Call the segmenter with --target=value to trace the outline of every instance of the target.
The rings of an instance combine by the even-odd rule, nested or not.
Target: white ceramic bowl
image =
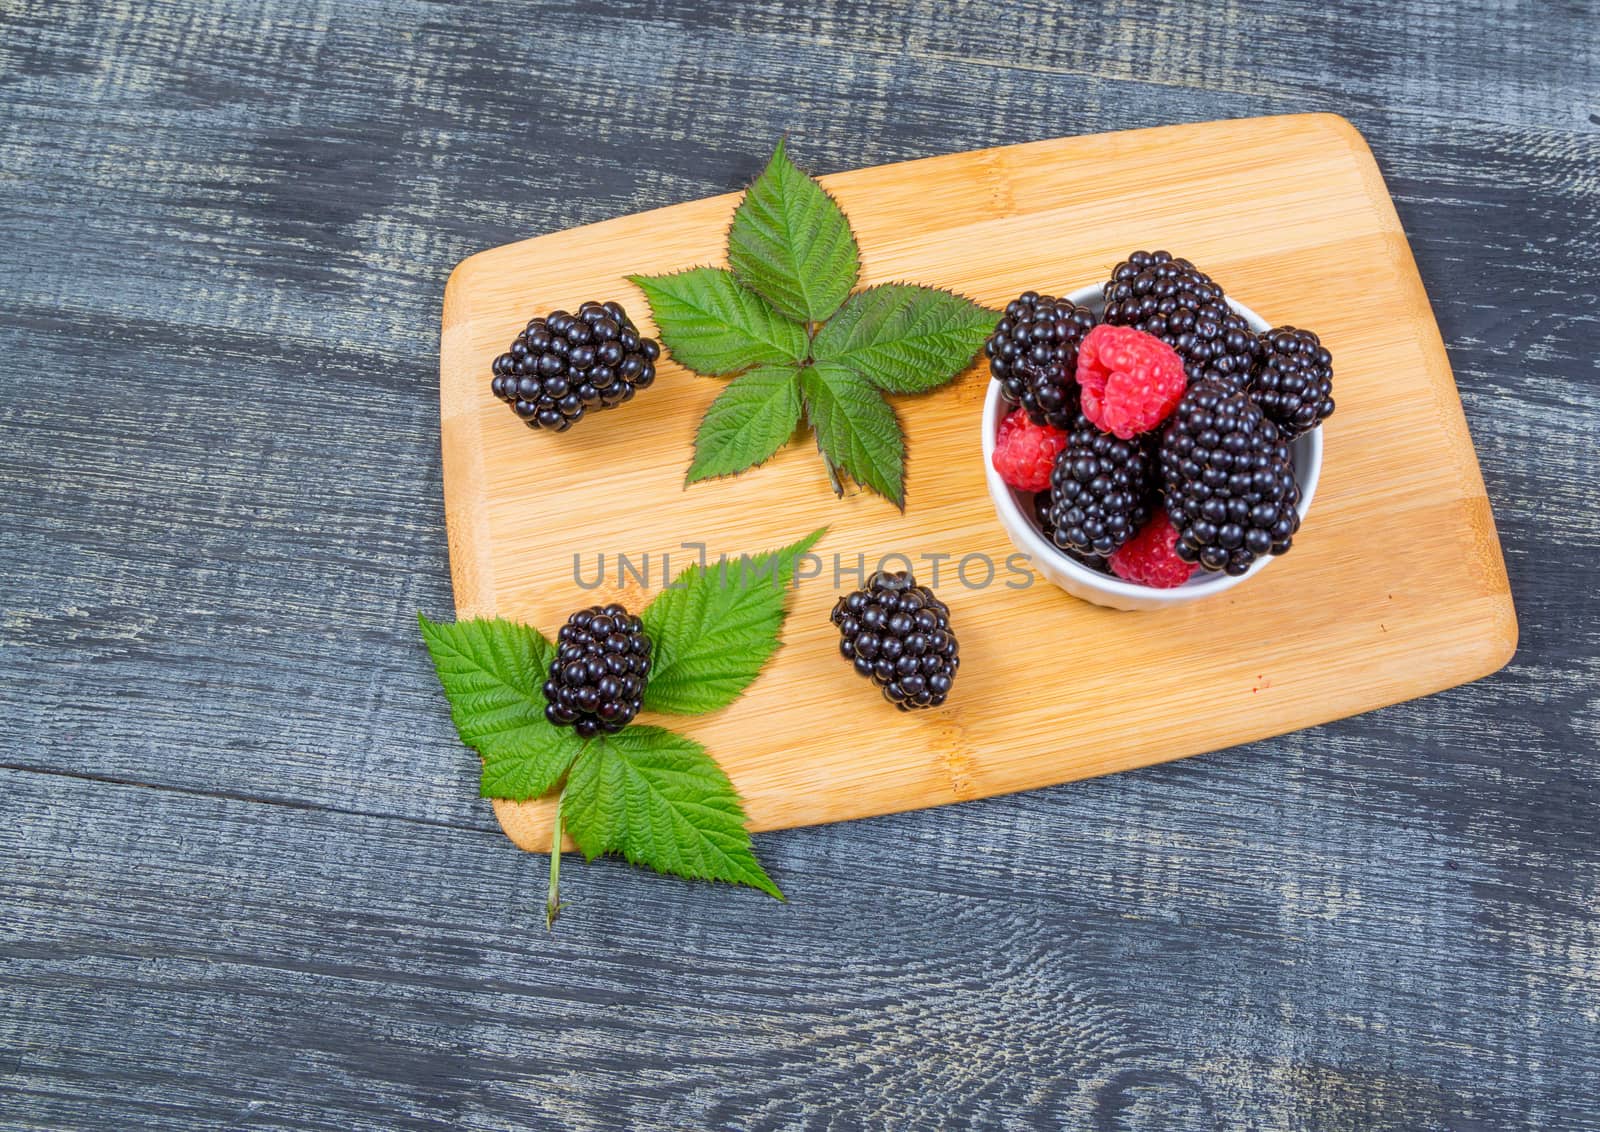
[[[982,451],[987,485],[998,516],[1013,545],[1030,560],[1031,565],[1041,576],[1074,596],[1093,603],[1122,610],[1157,610],[1217,596],[1251,579],[1274,559],[1270,556],[1261,557],[1241,576],[1199,571],[1184,585],[1166,590],[1147,587],[1102,574],[1067,558],[1033,523],[1031,498],[1008,487],[994,468],[992,458],[999,424],[1010,408],[1002,399],[999,381],[991,380],[982,417]],[[1302,494],[1297,509],[1304,523],[1318,483],[1324,451],[1320,426],[1293,442],[1294,473]],[[1103,309],[1102,288],[1098,285],[1078,290],[1067,296],[1072,302],[1090,307],[1098,315]],[[1270,325],[1249,309],[1229,299],[1229,304],[1258,332],[1270,329]]]

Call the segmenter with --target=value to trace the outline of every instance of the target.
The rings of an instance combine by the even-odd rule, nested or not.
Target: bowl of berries
[[[1289,550],[1314,497],[1323,455],[1321,424],[1333,411],[1331,355],[1312,331],[1270,324],[1238,302],[1190,262],[1160,251],[1132,253],[1105,282],[1058,297],[1028,291],[1012,301],[984,348],[993,374],[983,410],[983,448],[988,490],[1009,539],[1041,575],[1075,597],[1121,610],[1153,610],[1213,597],[1239,585]]]

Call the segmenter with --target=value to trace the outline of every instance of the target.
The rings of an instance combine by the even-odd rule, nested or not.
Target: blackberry
[[[1046,538],[1053,538],[1054,527],[1050,517],[1050,492],[1046,490],[1034,494],[1032,498],[1032,510],[1035,524]]]
[[[1244,573],[1259,556],[1286,552],[1300,523],[1296,507],[1300,496],[1288,441],[1250,396],[1223,382],[1206,382],[1189,389],[1162,436],[1159,450],[1167,511],[1179,534],[1175,551],[1180,559],[1235,576]]]
[[[958,643],[950,627],[948,607],[927,587],[918,585],[909,573],[874,573],[866,587],[839,598],[830,617],[841,633],[840,650],[860,675],[870,678],[882,691],[885,698],[903,711],[938,706],[945,702],[960,663]]]
[[[1004,399],[1010,404],[1021,405],[1036,424],[1066,428],[1079,408],[1078,388],[1074,378],[1079,344],[1097,322],[1090,310],[1066,300],[1027,291],[1011,302],[983,348],[994,377],[1001,382]]]
[[[1115,551],[1149,520],[1155,468],[1148,439],[1124,440],[1098,429],[1080,413],[1070,427],[1067,445],[1057,458],[1052,471],[1047,521],[1054,544],[1065,551],[1103,557]]]
[[[1314,332],[1284,325],[1260,337],[1261,355],[1251,381],[1253,397],[1266,415],[1290,440],[1318,426],[1334,412],[1335,404],[1331,396],[1333,372],[1331,355]]]
[[[1165,341],[1181,355],[1190,384],[1217,377],[1246,381],[1259,348],[1245,318],[1227,305],[1222,287],[1187,260],[1173,258],[1167,251],[1136,251],[1115,267],[1104,291],[1105,302],[1104,321],[1113,325],[1135,327]]]
[[[1048,540],[1054,541],[1054,526],[1050,518],[1050,502],[1051,494],[1048,490],[1034,494],[1032,508],[1035,525]],[[1106,558],[1095,555],[1085,554],[1072,549],[1061,548],[1060,552],[1081,565],[1104,574],[1111,575],[1111,571]]]
[[[638,713],[651,664],[651,641],[643,631],[642,621],[618,604],[592,607],[573,613],[558,634],[556,655],[543,688],[546,719],[557,726],[570,726],[585,740],[603,732],[613,733],[622,729]]]
[[[529,322],[507,351],[494,359],[491,388],[495,396],[507,404],[531,428],[564,432],[592,409],[609,409],[632,399],[637,390],[648,388],[654,381],[659,344],[641,335],[619,303],[586,301],[575,315],[561,309]]]

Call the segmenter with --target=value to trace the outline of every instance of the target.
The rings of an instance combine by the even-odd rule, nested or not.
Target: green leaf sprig
[[[884,395],[923,393],[943,385],[967,367],[996,323],[998,314],[950,291],[903,283],[874,286],[851,294],[860,274],[860,250],[847,217],[829,193],[792,163],[781,140],[769,163],[737,207],[728,237],[728,268],[699,267],[668,275],[631,277],[648,299],[662,341],[678,363],[700,374],[733,379],[707,410],[698,431],[687,483],[743,472],[768,460],[790,440],[803,417],[811,424],[836,494],[843,494],[842,474],[904,508],[905,442],[899,420]]]
[[[536,628],[496,618],[435,623],[419,613],[419,623],[462,741],[483,757],[479,793],[487,798],[521,801],[557,795],[546,914],[548,927],[560,911],[559,872],[563,829],[588,859],[612,852],[662,873],[748,885],[783,900],[782,894],[754,856],[742,806],[729,779],[699,743],[661,727],[637,724],[587,741],[545,720],[543,686],[557,650]],[[825,532],[822,528],[794,544],[769,553],[689,567],[639,615],[652,642],[652,667],[642,700],[646,711],[691,716],[726,708],[752,683],[776,649],[797,562]]]

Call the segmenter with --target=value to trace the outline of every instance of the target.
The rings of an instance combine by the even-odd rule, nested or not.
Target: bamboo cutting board
[[[528,431],[488,390],[491,362],[533,315],[616,297],[649,334],[648,305],[625,276],[721,263],[736,193],[504,245],[464,260],[446,285],[440,362],[444,483],[457,615],[525,619],[551,635],[572,609],[614,597],[639,610],[650,596],[634,577],[618,588],[614,554],[650,558],[652,592],[666,551],[680,570],[699,541],[714,555],[770,550],[824,524],[824,573],[793,593],[783,647],[743,700],[713,716],[659,720],[702,741],[735,781],[755,830],[837,821],[958,801],[1119,771],[1275,735],[1444,689],[1492,673],[1512,656],[1518,632],[1497,535],[1444,349],[1407,243],[1370,150],[1347,121],[1307,114],[1048,140],[823,177],[848,213],[862,246],[862,286],[899,279],[950,287],[996,309],[1026,288],[1059,293],[1102,280],[1129,250],[1162,247],[1193,260],[1268,321],[1314,327],[1335,355],[1337,413],[1325,426],[1326,460],[1316,499],[1293,550],[1246,584],[1214,599],[1159,613],[1120,613],[1081,603],[1045,583],[968,589],[953,576],[952,563],[974,552],[1002,562],[1012,553],[985,491],[978,422],[989,373],[982,362],[936,394],[894,400],[908,436],[907,511],[866,493],[836,500],[812,442],[795,442],[769,464],[734,479],[683,487],[697,420],[725,382],[695,376],[664,358],[655,387],[561,436]],[[962,645],[963,665],[946,708],[899,714],[839,657],[828,613],[836,597],[832,565],[892,554],[949,556],[939,581]],[[548,803],[500,803],[495,811],[521,848],[548,848]],[[591,582],[599,554],[609,564],[601,590],[578,587],[573,556]]]

